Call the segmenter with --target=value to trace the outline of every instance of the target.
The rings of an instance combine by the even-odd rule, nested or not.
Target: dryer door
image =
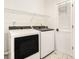
[[[16,37],[14,40],[14,50],[15,54],[14,52],[15,58],[16,59],[23,59],[29,57],[34,54],[38,52],[39,52],[39,38],[37,34],[35,35],[26,36],[20,37]]]

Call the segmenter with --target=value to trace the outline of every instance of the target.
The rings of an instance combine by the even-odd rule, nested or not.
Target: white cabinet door
[[[72,33],[70,32],[66,32],[58,31],[60,32],[56,32],[56,50],[63,53],[67,54],[72,56]]]
[[[44,31],[46,32],[41,32],[41,58],[45,57],[47,55],[53,51],[54,49],[54,31]]]
[[[73,33],[72,28],[73,27],[72,24],[73,26],[72,19],[72,3],[70,2],[65,2],[59,5],[58,6],[58,18],[59,16],[58,21],[58,27],[59,31],[57,32],[56,33],[56,37],[55,35],[56,39],[56,50],[57,50],[64,53],[72,56],[73,51],[72,48],[73,47],[72,42],[73,40],[72,35],[72,31]]]

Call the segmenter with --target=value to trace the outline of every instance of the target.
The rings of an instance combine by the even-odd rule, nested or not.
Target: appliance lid
[[[9,26],[9,30],[13,30],[20,29],[32,29],[31,26]]]
[[[41,31],[48,31],[55,30],[47,27],[49,26],[32,26],[34,30],[35,29]]]
[[[39,29],[48,28],[48,26],[31,26],[35,29]]]

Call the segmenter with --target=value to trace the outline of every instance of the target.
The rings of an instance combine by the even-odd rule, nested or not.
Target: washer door
[[[20,37],[15,38],[14,42],[15,41],[14,45],[15,49],[14,47],[15,54],[14,52],[15,58],[16,59],[23,59],[28,57],[38,52],[39,52],[39,39],[37,34],[35,35],[33,35],[21,37]]]

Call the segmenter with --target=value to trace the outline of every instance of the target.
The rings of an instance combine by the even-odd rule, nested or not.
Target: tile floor
[[[72,56],[69,56],[62,53],[56,52],[55,52],[51,54],[45,58],[43,59],[73,59]]]

